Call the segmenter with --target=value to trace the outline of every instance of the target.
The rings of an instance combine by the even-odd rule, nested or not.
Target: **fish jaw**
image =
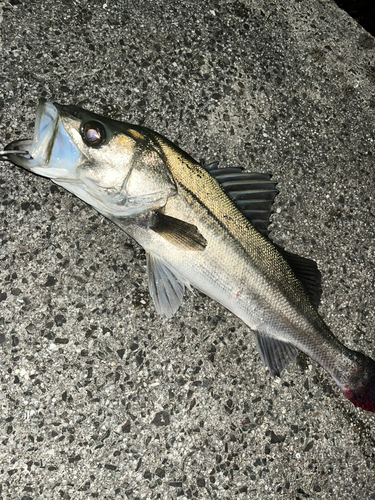
[[[50,178],[52,180],[64,179],[75,180],[75,168],[81,156],[81,153],[65,129],[59,115],[57,108],[51,103],[41,99],[38,105],[35,124],[34,136],[32,140],[26,140],[16,141],[6,146],[5,150],[27,150],[30,154],[25,156],[10,154],[9,159],[15,164],[24,168],[29,171],[42,176]]]

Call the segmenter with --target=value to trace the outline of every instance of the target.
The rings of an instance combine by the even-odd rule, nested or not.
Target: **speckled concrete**
[[[8,499],[234,499],[375,499],[375,417],[354,407],[340,395],[329,376],[316,364],[303,356],[278,379],[271,379],[260,361],[250,331],[239,320],[210,299],[190,291],[175,318],[165,322],[156,315],[147,290],[144,253],[127,236],[69,193],[8,163],[0,163],[0,375],[1,379],[0,452],[0,499]],[[375,201],[374,196],[375,67],[374,39],[330,0],[185,1],[44,1],[2,1],[0,145],[32,134],[37,100],[41,96],[66,104],[79,104],[112,117],[150,126],[174,141],[198,159],[221,160],[221,166],[243,165],[250,171],[273,172],[280,190],[273,218],[273,239],[288,249],[317,260],[323,276],[323,299],[320,311],[337,336],[349,346],[375,357],[374,266]]]

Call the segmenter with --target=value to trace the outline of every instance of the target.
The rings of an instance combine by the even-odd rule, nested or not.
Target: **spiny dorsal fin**
[[[259,232],[268,237],[268,227],[272,204],[277,193],[276,182],[271,181],[271,175],[262,173],[252,173],[244,172],[242,167],[218,168],[218,161],[205,166],[203,160],[201,160],[201,165],[221,186],[229,197],[233,200],[237,207],[254,226]]]

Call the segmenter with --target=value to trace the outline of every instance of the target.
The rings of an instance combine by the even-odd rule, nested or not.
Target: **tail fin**
[[[358,364],[358,369],[354,372],[352,372],[349,379],[346,383],[342,384],[336,380],[337,385],[346,398],[350,400],[354,405],[368,411],[375,412],[375,361],[359,352],[352,352],[353,356]]]

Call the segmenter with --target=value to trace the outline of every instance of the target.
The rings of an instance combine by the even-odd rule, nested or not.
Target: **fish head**
[[[156,143],[146,129],[100,116],[77,106],[65,106],[41,100],[38,106],[33,140],[15,141],[4,148],[10,150],[27,150],[29,155],[8,154],[8,158],[14,163],[34,173],[51,179],[92,206],[104,215],[112,217],[126,217],[145,211],[162,207],[176,192],[176,186]]]

